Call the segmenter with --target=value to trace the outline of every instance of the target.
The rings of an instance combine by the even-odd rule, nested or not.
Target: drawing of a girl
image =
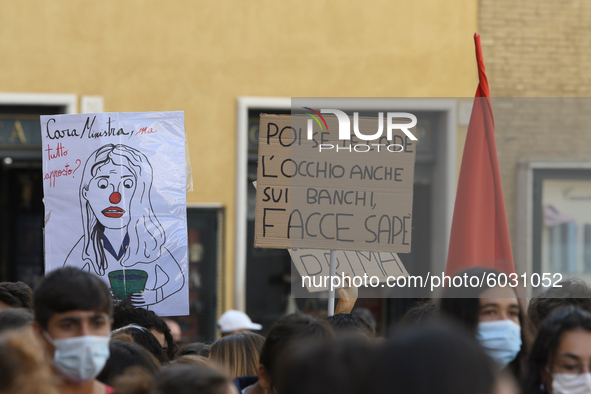
[[[177,292],[184,286],[185,280],[180,266],[165,246],[166,235],[162,226],[153,211],[150,198],[153,176],[152,168],[147,158],[142,152],[125,145],[107,144],[92,153],[85,163],[79,193],[84,234],[67,256],[64,266],[75,266],[99,276],[110,285],[116,298],[125,298],[116,295],[114,283],[123,284],[129,288],[134,288],[129,284],[136,279],[142,280],[141,287],[128,296],[136,306],[146,306],[158,303]]]

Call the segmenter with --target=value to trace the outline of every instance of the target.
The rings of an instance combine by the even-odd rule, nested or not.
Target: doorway
[[[75,111],[75,96],[67,95],[19,95],[1,94],[0,99],[0,281],[23,281],[32,287],[44,274],[43,230],[44,222],[41,130],[39,116],[44,115],[70,113]],[[41,102],[48,102],[44,106]]]

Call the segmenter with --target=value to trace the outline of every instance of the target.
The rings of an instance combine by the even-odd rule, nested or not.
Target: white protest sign
[[[343,274],[350,273],[355,282],[351,284],[357,287],[364,286],[377,287],[387,281],[390,276],[390,281],[399,276],[409,276],[397,254],[389,252],[369,252],[347,251],[337,251],[337,257],[336,275],[341,278]],[[317,292],[329,290],[332,280],[329,276],[330,266],[330,251],[303,249],[289,249],[290,255],[295,266],[302,279],[302,283],[298,283],[298,287],[305,287],[311,292]],[[335,288],[345,287],[345,283],[340,282]]]
[[[66,266],[76,267],[99,276],[109,287],[115,299],[129,299],[137,306],[145,307],[163,316],[187,315],[189,311],[186,203],[185,136],[183,112],[155,112],[151,113],[106,113],[71,115],[41,116],[45,215],[45,250],[46,272]]]

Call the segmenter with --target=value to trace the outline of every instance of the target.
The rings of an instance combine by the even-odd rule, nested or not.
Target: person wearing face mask
[[[586,394],[591,393],[591,314],[583,309],[573,306],[568,306],[555,311],[543,321],[536,339],[532,348],[528,364],[528,373],[524,390],[524,394]]]
[[[526,363],[528,351],[530,347],[531,329],[528,319],[521,306],[514,289],[508,286],[504,287],[488,287],[488,281],[485,280],[482,287],[446,287],[440,302],[440,308],[442,313],[453,318],[462,323],[470,330],[489,356],[494,360],[499,370],[508,370],[521,385],[525,377]],[[468,277],[476,276],[479,278],[502,274],[498,270],[477,267],[468,269],[457,274],[457,276]]]
[[[80,394],[108,394],[112,392],[111,388],[96,380],[96,376],[100,373],[109,357],[109,335],[112,323],[113,303],[108,287],[97,277],[72,267],[54,270],[39,282],[34,291],[35,320],[33,327],[43,346],[46,356],[52,361],[53,369],[60,379],[58,388],[61,393]]]

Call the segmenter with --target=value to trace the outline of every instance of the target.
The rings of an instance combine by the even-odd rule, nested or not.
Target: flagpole
[[[332,279],[336,274],[336,250],[331,250],[330,255],[330,262],[329,275],[331,283],[331,287],[329,288],[328,303],[328,316],[333,316],[335,307],[335,290],[332,286]]]

